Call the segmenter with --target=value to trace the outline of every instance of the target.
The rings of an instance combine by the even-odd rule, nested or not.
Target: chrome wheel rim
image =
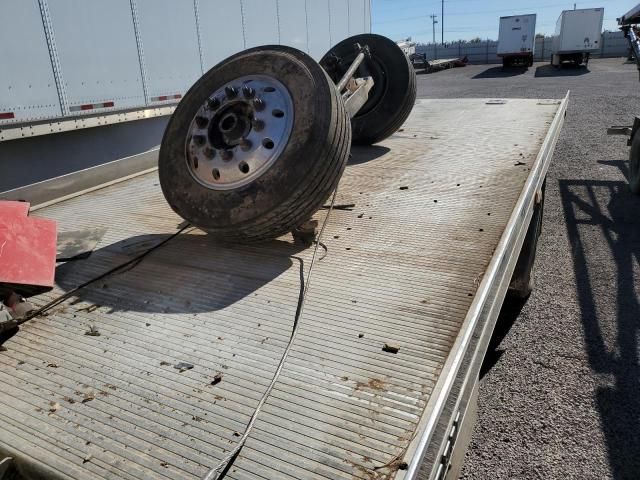
[[[201,185],[214,190],[231,190],[247,185],[265,173],[278,158],[288,143],[292,128],[294,116],[293,100],[287,88],[275,78],[263,75],[251,75],[238,78],[215,91],[198,110],[190,125],[185,145],[185,156],[190,173]]]

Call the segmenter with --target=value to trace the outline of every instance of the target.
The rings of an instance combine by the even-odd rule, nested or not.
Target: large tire
[[[371,59],[365,59],[365,67],[373,78],[375,84],[369,94],[369,99],[356,115],[351,119],[353,143],[368,145],[380,142],[394,133],[400,128],[410,114],[416,99],[416,73],[408,58],[396,43],[386,37],[374,34],[361,34],[346,39],[334,46],[323,58],[320,62],[336,84],[357,55],[354,45],[368,46],[371,53]],[[340,61],[335,64],[336,57]]]
[[[217,240],[227,243],[250,243],[272,239],[290,231],[311,217],[322,205],[336,187],[347,163],[351,140],[350,121],[343,102],[326,73],[311,57],[296,49],[280,46],[264,46],[238,53],[209,70],[187,93],[176,109],[165,130],[159,156],[159,174],[162,190],[170,206],[188,222],[214,235]],[[265,139],[254,143],[257,154],[267,148],[281,152],[264,165],[267,169],[248,183],[235,187],[222,189],[215,182],[224,178],[207,181],[206,172],[217,171],[214,162],[223,161],[217,153],[238,152],[234,158],[243,156],[239,149],[242,145],[215,147],[214,125],[223,125],[222,119],[217,124],[216,115],[246,100],[248,107],[256,105],[256,99],[261,97],[265,104],[246,116],[248,133],[243,134],[241,141],[254,135],[260,137],[271,127],[269,122],[277,122],[283,112],[269,109],[269,102],[275,103],[273,90],[261,88],[245,95],[245,89],[237,90],[236,96],[215,95],[217,107],[211,105],[215,93],[226,87],[259,86],[261,80],[251,83],[254,77],[283,86],[283,95],[289,94],[291,114],[281,119],[288,121],[289,135],[283,138],[280,145],[265,145]],[[214,150],[212,159],[198,160],[191,144],[197,136],[207,152]],[[195,126],[204,114],[209,115],[205,135],[193,135]],[[259,130],[253,122],[261,118],[265,121]],[[228,159],[219,167],[228,169],[230,164]],[[233,83],[242,78],[244,84]]]
[[[632,143],[629,156],[629,186],[631,191],[635,194],[640,194],[640,135],[636,132],[633,137]]]

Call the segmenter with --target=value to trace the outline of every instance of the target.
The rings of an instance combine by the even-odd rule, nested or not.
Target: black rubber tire
[[[357,43],[370,49],[373,65],[369,65],[369,60],[365,60],[375,84],[369,94],[369,99],[355,117],[351,119],[353,143],[357,144],[368,145],[380,142],[394,133],[401,127],[413,109],[417,94],[415,70],[408,58],[395,42],[384,36],[373,34],[361,34],[346,39],[334,46],[323,58],[320,63],[328,72],[334,82],[337,82],[357,55],[353,45]],[[333,55],[340,57],[342,69],[336,70],[329,67],[328,59]]]
[[[305,53],[290,47],[278,46],[263,46],[243,51],[220,63],[203,75],[186,94],[171,117],[164,134],[159,155],[159,174],[162,191],[173,210],[190,223],[214,235],[216,240],[226,243],[253,243],[273,239],[290,231],[309,219],[323,204],[336,187],[348,161],[351,139],[350,121],[343,102],[331,80],[317,63]],[[187,167],[185,144],[191,122],[198,110],[213,92],[239,77],[253,74],[272,76],[286,86],[292,96],[294,107],[294,120],[290,137],[283,151],[267,171],[250,183],[232,190],[213,190],[196,181]]]
[[[629,186],[631,191],[635,194],[640,195],[640,135],[636,132],[633,138],[629,156]]]

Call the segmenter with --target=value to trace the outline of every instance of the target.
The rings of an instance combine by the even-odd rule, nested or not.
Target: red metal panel
[[[15,215],[27,216],[29,212],[30,207],[30,203],[26,202],[14,201],[0,201],[0,219]]]
[[[0,202],[0,283],[10,285],[16,292],[28,295],[47,290],[53,288],[56,262],[56,245],[57,233],[56,222],[51,220],[25,216],[29,205],[22,202]]]

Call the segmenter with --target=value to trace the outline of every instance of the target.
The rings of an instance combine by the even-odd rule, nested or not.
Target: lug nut
[[[254,102],[254,107],[257,111],[261,111],[265,109],[266,105],[264,101],[260,98],[255,98],[253,104]]]
[[[206,128],[209,122],[208,118],[200,116],[197,116],[195,119],[196,125],[201,129]]]
[[[249,151],[251,149],[252,145],[251,141],[245,138],[243,138],[240,143],[239,145],[240,145],[241,150],[245,151]]]
[[[210,98],[207,104],[208,108],[212,110],[217,110],[215,109],[219,108],[221,103],[219,98],[215,97],[211,99]]]
[[[231,86],[227,86],[226,88],[225,86],[225,93],[228,99],[231,99],[236,97],[238,93],[238,91],[235,87]]]
[[[255,90],[252,88],[248,86],[243,86],[242,90],[244,97],[249,98],[253,98],[255,95]]]
[[[206,139],[205,136],[201,135],[195,135],[194,137],[193,135],[193,140],[196,145],[201,146],[205,144],[206,143]]]
[[[220,153],[223,160],[226,161],[230,161],[233,157],[233,151],[229,150],[222,150]]]
[[[265,123],[261,120],[257,119],[253,119],[252,124],[253,129],[259,132],[263,130],[265,126]]]
[[[206,148],[203,153],[207,158],[211,159],[215,157],[216,152],[215,150],[210,148]]]

